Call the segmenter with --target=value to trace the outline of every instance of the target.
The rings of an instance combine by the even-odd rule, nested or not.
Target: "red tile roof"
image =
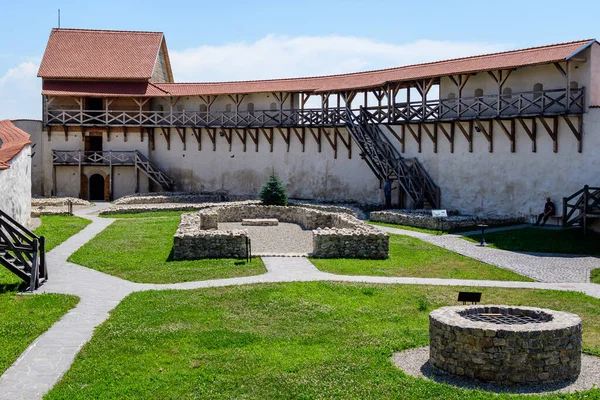
[[[10,120],[1,120],[0,123],[0,170],[8,169],[10,166],[9,162],[22,151],[25,146],[31,144],[30,137],[26,132],[14,126]]]
[[[138,96],[164,96],[165,92],[172,96],[212,95],[272,92],[331,92],[370,88],[382,86],[389,82],[399,82],[453,75],[537,65],[555,62],[564,61],[578,53],[591,44],[597,42],[593,39],[579,41],[463,58],[371,71],[337,75],[301,78],[230,82],[182,83],[159,83],[146,85],[145,93],[140,86]],[[42,94],[53,95],[88,95],[127,96],[132,87],[102,84],[95,88],[89,85],[76,86],[62,82],[57,82],[48,86],[44,85]]]
[[[154,32],[109,31],[70,29],[53,29],[50,35],[46,49],[37,76],[46,79],[101,79],[124,80],[147,80],[151,78],[158,54],[164,39],[163,33]]]

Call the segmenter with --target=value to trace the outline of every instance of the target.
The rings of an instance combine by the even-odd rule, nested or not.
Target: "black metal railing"
[[[563,197],[563,227],[578,225],[582,227],[585,233],[587,230],[589,217],[600,218],[600,187],[592,187],[585,185],[583,189],[581,189],[568,197]]]

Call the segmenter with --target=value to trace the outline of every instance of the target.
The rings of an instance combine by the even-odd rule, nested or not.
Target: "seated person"
[[[550,216],[554,216],[556,213],[556,209],[554,204],[548,196],[544,207],[544,212],[538,215],[537,222],[533,225],[535,226],[539,225],[541,220],[543,220],[541,226],[544,226]]]

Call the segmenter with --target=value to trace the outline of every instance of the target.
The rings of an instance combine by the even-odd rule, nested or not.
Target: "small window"
[[[255,108],[254,103],[250,102],[251,103],[248,103],[247,107],[247,111],[252,114],[254,112]]]
[[[158,104],[160,105],[156,105],[158,106],[156,107],[158,112],[163,112],[164,110],[164,106],[162,104]]]
[[[476,90],[475,88],[474,95],[476,97],[483,97],[483,89],[479,88],[477,88]]]
[[[277,103],[273,102],[270,105],[270,110],[272,111],[276,111],[277,109]]]
[[[447,98],[450,100],[454,100],[456,98],[456,94],[452,92],[448,94]]]
[[[578,82],[576,81],[571,81],[569,87],[570,85],[570,90],[573,91],[577,91],[578,89]]]
[[[232,105],[233,104],[229,103],[227,104],[226,105],[226,112],[231,112],[232,110]]]
[[[535,100],[539,99],[542,95],[543,89],[543,84],[539,83],[535,83],[533,87],[533,99]]]
[[[503,99],[511,99],[512,97],[512,89],[509,87],[505,87],[502,92],[503,96]]]
[[[202,113],[206,113],[207,111],[207,105],[205,104],[200,104],[199,107],[199,111]]]

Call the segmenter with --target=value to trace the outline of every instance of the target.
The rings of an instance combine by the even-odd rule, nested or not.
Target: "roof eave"
[[[595,43],[597,43],[596,39],[592,39],[589,43],[586,44],[572,54],[567,57],[566,57],[565,61],[568,61],[574,57],[578,54],[594,44]]]

